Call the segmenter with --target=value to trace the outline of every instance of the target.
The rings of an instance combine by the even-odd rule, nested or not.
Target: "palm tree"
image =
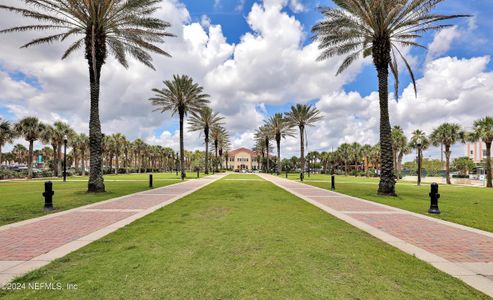
[[[346,177],[349,173],[349,162],[353,156],[353,152],[354,152],[352,147],[351,144],[346,143],[342,143],[337,150],[338,158],[344,162],[344,169]]]
[[[120,133],[118,133],[111,135],[111,137],[114,147],[113,149],[115,157],[115,172],[113,172],[117,175],[119,170],[120,164],[120,156],[122,152],[126,139],[124,135]]]
[[[290,112],[286,113],[286,117],[291,127],[297,126],[299,128],[300,136],[300,153],[301,181],[304,177],[305,165],[304,149],[305,145],[305,130],[307,126],[314,126],[315,123],[322,119],[320,115],[320,111],[315,107],[310,105],[302,104],[297,104],[292,106]]]
[[[211,108],[205,106],[198,112],[191,112],[191,116],[189,122],[190,127],[189,131],[203,131],[204,135],[205,151],[205,174],[209,174],[209,167],[208,169],[209,161],[209,152],[208,148],[209,144],[209,136],[211,128],[222,125],[222,121],[224,118],[220,116],[218,112],[213,112]]]
[[[473,141],[483,141],[486,145],[486,162],[487,184],[487,188],[493,188],[492,175],[491,148],[493,141],[493,117],[488,116],[475,121],[474,124],[473,132],[469,135],[469,139]]]
[[[365,176],[368,177],[369,175],[369,164],[370,160],[369,158],[371,154],[372,148],[372,146],[368,144],[366,144],[361,147],[361,154],[363,157],[364,162],[364,166]]]
[[[62,171],[62,146],[64,142],[64,139],[71,140],[75,135],[75,131],[71,128],[69,124],[59,121],[55,122],[53,127],[48,130],[52,130],[51,135],[52,133],[52,138],[57,145],[57,150],[56,154],[57,158],[57,175],[61,177]]]
[[[174,75],[172,80],[167,80],[163,82],[165,87],[161,89],[154,88],[152,91],[156,94],[154,97],[149,99],[152,103],[162,113],[169,111],[171,111],[172,115],[179,114],[180,134],[180,149],[181,177],[183,181],[185,177],[184,158],[184,148],[183,125],[184,119],[189,113],[194,112],[198,113],[201,109],[209,103],[209,95],[203,93],[203,87],[193,82],[192,78],[186,75]]]
[[[76,50],[84,46],[89,69],[91,103],[90,108],[89,134],[90,142],[90,176],[88,184],[88,192],[104,192],[105,190],[101,169],[102,141],[101,125],[99,115],[99,101],[101,69],[107,58],[108,54],[112,54],[121,65],[128,67],[127,54],[153,69],[152,58],[148,52],[152,52],[167,56],[170,55],[153,44],[164,42],[164,37],[173,36],[166,31],[170,24],[151,16],[158,9],[156,0],[127,0],[99,1],[95,0],[75,1],[23,0],[28,8],[23,8],[0,5],[0,9],[6,9],[41,22],[41,24],[15,27],[0,31],[0,33],[47,30],[63,30],[63,32],[36,39],[24,45],[25,47],[58,41],[62,42],[69,37],[78,36],[76,41],[64,52],[62,59],[66,58]]]
[[[290,125],[287,119],[280,113],[276,113],[267,121],[265,123],[271,130],[276,142],[277,150],[277,175],[279,175],[281,170],[281,154],[280,156],[281,151],[280,149],[281,139],[291,136],[291,138],[295,134],[293,129]]]
[[[86,157],[87,152],[88,154],[89,146],[89,137],[85,134],[82,133],[78,135],[78,143],[79,151],[81,159],[81,176],[85,176],[86,169],[85,165]]]
[[[273,137],[273,132],[269,125],[265,125],[258,128],[255,133],[255,137],[258,142],[262,144],[263,143],[267,158],[266,161],[266,173],[270,173],[270,147],[270,142]]]
[[[400,126],[394,126],[391,131],[392,144],[393,156],[393,160],[395,168],[395,173],[398,180],[401,174],[401,163],[404,155],[409,153],[408,140],[403,130]]]
[[[6,120],[4,120],[0,118],[0,166],[2,162],[2,148],[4,145],[12,143],[15,137],[16,137],[16,133],[12,126],[10,122]]]
[[[25,117],[18,122],[14,126],[14,130],[28,142],[29,142],[28,170],[28,178],[31,179],[33,174],[32,171],[33,160],[34,142],[41,138],[42,135],[45,128],[44,124],[40,122],[38,118],[34,117]]]
[[[229,138],[225,128],[221,126],[216,126],[211,129],[210,136],[212,139],[212,147],[214,148],[215,154],[214,162],[215,168],[214,167],[216,173],[220,170],[218,168],[219,164],[219,151],[221,147]]]
[[[372,57],[378,74],[380,109],[381,174],[378,193],[382,195],[395,196],[395,180],[392,150],[392,143],[388,104],[388,84],[389,68],[395,79],[395,96],[397,100],[399,84],[397,56],[402,59],[410,75],[416,93],[416,87],[415,78],[411,68],[400,48],[410,46],[426,48],[415,41],[425,32],[441,29],[452,25],[437,24],[437,22],[465,16],[461,15],[445,15],[435,14],[431,12],[442,0],[339,0],[334,2],[338,7],[333,8],[321,7],[320,11],[326,18],[315,24],[312,29],[316,39],[320,42],[319,49],[323,50],[317,60],[324,60],[337,55],[348,55],[336,73],[339,74],[346,70],[359,57]]]
[[[26,153],[28,153],[28,149],[24,146],[21,144],[16,144],[13,148],[12,152],[15,156],[17,162],[20,163],[24,163],[26,160]]]
[[[447,184],[451,184],[450,175],[450,168],[451,146],[459,141],[464,141],[464,132],[459,124],[451,123],[444,123],[438,127],[439,128],[434,129],[430,136],[431,143],[435,146],[444,145],[445,149],[446,163],[446,180]]]

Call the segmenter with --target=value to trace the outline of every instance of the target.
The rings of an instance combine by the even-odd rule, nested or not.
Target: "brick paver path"
[[[126,196],[38,218],[0,227],[0,286],[10,281],[13,277],[18,276],[48,263],[52,260],[65,255],[97,239],[186,195],[224,176],[225,175],[214,175],[199,179],[192,180]]]
[[[402,250],[430,263],[441,270],[461,279],[472,286],[488,294],[493,297],[493,234],[483,231],[444,221],[361,199],[356,198],[289,180],[269,175],[259,175],[267,180],[338,217]]]

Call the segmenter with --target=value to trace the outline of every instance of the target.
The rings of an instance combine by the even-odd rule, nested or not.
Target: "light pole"
[[[63,177],[63,181],[66,182],[67,172],[66,173],[67,167],[67,135],[64,135],[63,141],[64,143],[64,166]]]
[[[417,143],[418,155],[418,174],[417,185],[420,186],[421,182],[421,165],[422,157],[421,159],[422,139],[420,138],[418,138],[416,142]]]

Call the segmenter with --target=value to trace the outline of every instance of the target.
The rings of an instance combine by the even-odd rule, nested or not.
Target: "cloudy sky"
[[[342,75],[334,76],[341,60],[337,57],[325,62],[316,62],[319,51],[311,38],[310,28],[321,17],[316,9],[318,5],[333,6],[331,0],[162,0],[159,16],[172,24],[171,31],[178,36],[169,40],[163,47],[173,58],[154,57],[156,72],[132,61],[128,71],[111,59],[104,65],[102,79],[101,112],[104,134],[120,132],[132,139],[140,137],[150,143],[178,148],[177,120],[168,115],[155,112],[147,99],[152,96],[151,88],[162,86],[162,81],[168,79],[174,74],[188,74],[201,84],[211,96],[211,107],[226,117],[226,126],[232,137],[232,147],[252,147],[252,132],[269,116],[276,112],[286,112],[293,103],[312,103],[324,113],[324,120],[309,130],[309,150],[329,151],[344,142],[374,143],[378,142],[378,121],[379,117],[376,73],[370,61],[360,60]],[[470,129],[474,119],[493,114],[493,64],[491,60],[493,45],[493,7],[490,0],[447,0],[436,11],[451,14],[472,14],[473,18],[456,21],[454,27],[424,36],[420,42],[428,46],[428,51],[409,49],[407,55],[417,73],[419,97],[415,97],[406,74],[402,72],[399,102],[391,101],[391,124],[402,126],[407,134],[418,128],[429,132],[441,122],[457,122]],[[88,132],[89,93],[87,64],[81,51],[63,62],[60,58],[69,43],[40,46],[21,50],[19,46],[38,35],[34,33],[0,35],[0,117],[14,121],[28,115],[34,115],[46,122],[61,120],[69,123],[79,132]],[[0,14],[0,28],[24,24],[30,21],[2,10]],[[187,149],[202,149],[201,137],[194,132],[185,135]],[[297,155],[298,151],[297,139],[284,140],[283,156]],[[454,156],[464,155],[464,145],[454,147]],[[425,155],[439,157],[438,149],[432,149]],[[17,0],[2,0],[2,3],[17,4]]]

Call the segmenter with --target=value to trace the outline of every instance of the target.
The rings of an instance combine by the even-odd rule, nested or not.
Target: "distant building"
[[[481,142],[476,142],[478,143],[471,143],[466,145],[466,156],[470,159],[474,161],[475,163],[479,163],[484,159],[486,158],[486,146],[485,144]]]
[[[230,170],[258,170],[257,156],[255,152],[247,148],[242,147],[228,152],[228,161],[227,165]]]

